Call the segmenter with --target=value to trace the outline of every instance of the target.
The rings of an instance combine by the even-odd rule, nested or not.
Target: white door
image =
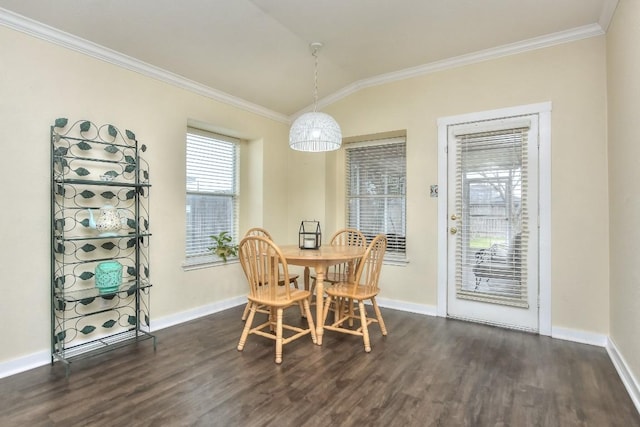
[[[447,225],[448,231],[447,254],[447,316],[531,331],[539,331],[538,298],[538,115],[533,115],[487,120],[449,125],[447,131]]]

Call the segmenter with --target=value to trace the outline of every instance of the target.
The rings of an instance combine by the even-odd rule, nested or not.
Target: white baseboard
[[[156,331],[182,323],[212,314],[246,303],[246,296],[241,296],[203,306],[190,310],[153,320],[151,330]],[[0,378],[6,377],[45,365],[51,363],[51,354],[49,350],[42,350],[26,356],[0,363]]]
[[[579,343],[592,345],[601,347],[605,347],[607,344],[607,336],[603,334],[592,333],[584,331],[558,327],[552,327],[551,332],[552,338],[570,341]]]
[[[0,363],[0,378],[6,377],[45,365],[51,362],[51,352],[47,350],[41,351],[22,357]]]
[[[151,324],[151,332],[155,331],[183,323],[228,309],[240,305],[245,304],[247,301],[246,296],[240,296],[229,299],[202,306],[189,310],[181,312],[153,320]]]
[[[427,305],[421,304],[410,303],[405,301],[386,299],[387,298],[375,298],[379,306],[381,307],[414,313],[432,316],[437,316],[437,311],[436,306]]]
[[[609,337],[607,341],[606,349],[612,362],[622,381],[638,412],[640,412],[640,385],[637,379],[635,378],[623,356],[619,351],[613,340]]]

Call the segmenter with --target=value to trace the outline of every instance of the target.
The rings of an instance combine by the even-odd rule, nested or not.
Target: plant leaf
[[[115,127],[113,125],[109,124],[108,127],[108,132],[110,136],[115,137],[117,135],[117,131]]]
[[[91,198],[95,196],[95,195],[96,194],[89,190],[85,190],[80,193],[80,194],[83,198],[87,199]]]
[[[135,267],[130,266],[128,267],[127,268],[127,274],[131,276],[135,276],[136,275],[136,271]]]
[[[57,147],[54,151],[54,156],[63,156],[67,154],[68,152],[68,147]]]
[[[115,197],[116,195],[116,194],[110,191],[106,191],[102,193],[101,192],[101,196],[107,199],[111,199]]]
[[[112,242],[106,242],[102,244],[101,247],[106,250],[112,250],[112,249],[117,246]]]
[[[135,238],[133,239],[129,239],[127,242],[127,248],[131,248],[135,246]]]
[[[135,190],[131,190],[126,193],[126,199],[129,200],[134,198],[135,196]]]
[[[102,327],[107,328],[112,328],[116,323],[116,321],[112,319],[107,321],[102,324]]]
[[[127,219],[127,226],[132,229],[135,229],[136,227],[136,221],[133,219]]]
[[[147,148],[145,144],[142,144],[140,148],[142,152],[146,152]]]
[[[135,164],[136,162],[135,163],[135,158],[131,156],[127,155],[126,157],[125,155],[125,161],[130,164]]]
[[[92,147],[91,145],[84,141],[82,141],[77,144],[76,144],[79,149],[86,151],[91,149]]]
[[[145,180],[149,180],[149,172],[146,170],[143,171],[143,176]]]
[[[80,224],[84,226],[85,227],[89,227],[89,219],[87,218],[80,221]]]
[[[118,148],[114,145],[107,145],[104,150],[112,154],[114,154],[118,152]]]
[[[124,170],[125,172],[130,173],[135,171],[135,165],[127,165]]]
[[[126,132],[127,139],[128,138],[132,140],[135,140],[135,134],[131,131],[127,129],[125,132]]]
[[[136,325],[137,320],[136,316],[130,315],[128,317],[128,323],[131,325]]]
[[[90,174],[90,172],[86,169],[82,167],[80,167],[74,170],[74,172],[80,176],[86,176]]]
[[[85,132],[89,130],[91,125],[92,124],[88,121],[83,121],[80,125],[80,130],[81,132]]]
[[[86,306],[92,303],[95,299],[94,297],[88,297],[90,298],[85,298],[80,300],[80,302],[81,304]]]
[[[68,119],[66,118],[57,118],[55,121],[54,127],[59,128],[63,128],[67,125],[68,121]]]
[[[95,330],[96,329],[94,326],[88,325],[81,330],[79,331],[85,335],[89,334]]]
[[[90,252],[96,249],[97,248],[93,245],[88,243],[84,245],[79,249],[81,249],[85,252]]]
[[[87,280],[93,277],[94,275],[95,274],[89,271],[85,271],[78,277],[83,280]]]
[[[114,178],[118,176],[119,174],[114,170],[110,170],[104,173],[106,174],[103,175],[106,175],[114,177]]]

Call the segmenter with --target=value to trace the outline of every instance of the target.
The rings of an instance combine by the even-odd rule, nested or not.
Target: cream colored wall
[[[610,297],[611,301],[610,320],[610,338],[616,345],[635,378],[640,378],[640,334],[637,329],[640,324],[640,265],[638,261],[640,252],[640,229],[637,222],[640,217],[640,194],[637,187],[640,182],[640,140],[637,135],[640,115],[640,52],[637,47],[640,36],[640,1],[620,0],[607,36],[608,94],[610,223],[611,248],[610,255]]]
[[[436,307],[437,303],[437,199],[429,197],[429,185],[437,183],[437,119],[441,117],[548,101],[552,101],[552,204],[551,208],[552,236],[552,326],[605,334],[609,331],[608,242],[605,38],[597,37],[387,84],[360,91],[325,109],[340,123],[344,137],[407,129],[407,252],[410,262],[407,266],[385,266],[382,279],[384,289],[382,297]],[[326,196],[335,218],[344,218],[342,153],[330,157],[337,165],[327,171],[328,189],[337,188],[336,197]]]
[[[5,345],[0,346],[0,363],[35,353],[48,351],[50,343],[49,286],[50,277],[49,232],[49,127],[57,117],[67,117],[71,120],[86,119],[102,124],[107,123],[133,130],[140,141],[149,147],[145,157],[151,166],[151,226],[152,230],[151,275],[153,283],[151,306],[152,320],[166,317],[245,294],[246,285],[238,264],[185,272],[182,268],[185,230],[185,129],[189,119],[199,121],[249,140],[243,146],[242,159],[252,167],[243,174],[241,205],[244,213],[240,232],[267,216],[273,228],[286,229],[286,217],[281,214],[287,203],[287,194],[279,189],[286,187],[287,125],[235,108],[0,26],[1,61],[0,66],[0,147],[0,178],[4,202],[0,211],[1,237],[0,242],[3,288],[0,304],[0,334]]]
[[[295,243],[300,219],[320,219],[326,239],[344,223],[344,179],[340,153],[317,155],[290,151],[286,145],[288,126],[189,92],[0,26],[0,42],[3,48],[0,70],[0,105],[2,153],[0,164],[4,200],[12,200],[12,209],[0,209],[0,224],[4,224],[0,249],[5,284],[0,305],[1,334],[10,345],[0,346],[0,363],[49,349],[49,126],[57,116],[86,119],[132,129],[149,148],[145,156],[151,165],[152,280],[152,318],[164,318],[243,294],[245,285],[238,264],[186,272],[181,269],[184,249],[184,137],[187,120],[196,120],[244,138],[242,161],[252,168],[243,168],[241,232],[253,225],[265,225],[279,242]],[[345,137],[406,128],[408,161],[408,255],[411,261],[406,267],[390,266],[384,270],[385,298],[436,307],[437,201],[429,197],[429,185],[437,182],[437,121],[439,117],[546,101],[552,101],[552,230],[553,266],[552,273],[553,325],[604,334],[609,333],[608,286],[608,230],[605,105],[605,40],[599,37],[361,90],[326,109],[340,122]]]

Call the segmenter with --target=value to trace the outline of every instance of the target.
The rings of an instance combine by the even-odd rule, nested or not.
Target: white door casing
[[[551,103],[542,103],[442,118],[438,120],[439,177],[438,222],[438,315],[455,317],[538,332],[543,335],[551,335],[550,260],[550,123]],[[464,128],[508,127],[523,119],[531,123],[529,159],[529,168],[533,173],[528,186],[531,193],[540,192],[529,208],[530,227],[527,242],[530,257],[526,258],[529,272],[526,277],[532,286],[529,296],[520,307],[480,302],[473,292],[461,292],[460,265],[458,265],[458,288],[455,287],[456,264],[447,260],[454,260],[457,252],[458,259],[466,245],[456,245],[460,236],[450,234],[451,227],[460,228],[463,224],[455,203],[455,181],[451,181],[450,174],[455,171],[455,138],[452,142],[453,129]],[[522,309],[523,304],[530,309]],[[534,205],[539,202],[539,208]]]

